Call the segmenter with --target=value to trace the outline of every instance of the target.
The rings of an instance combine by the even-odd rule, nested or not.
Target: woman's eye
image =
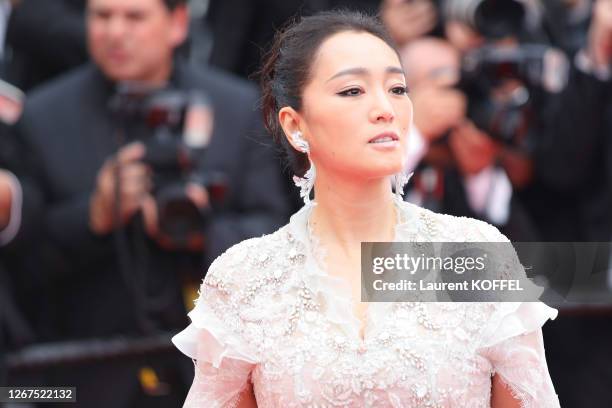
[[[351,88],[344,91],[339,92],[338,95],[345,96],[357,96],[361,94],[363,94],[362,93],[361,89],[357,88]]]
[[[408,91],[407,87],[403,86],[396,86],[391,89],[391,92],[397,95],[407,95],[408,93]]]

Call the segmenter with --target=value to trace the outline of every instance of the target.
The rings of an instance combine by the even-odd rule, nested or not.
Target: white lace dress
[[[327,275],[321,267],[310,239],[308,220],[313,206],[307,205],[292,217],[290,223],[272,234],[238,243],[217,259],[210,267],[194,309],[189,314],[192,324],[172,339],[179,349],[196,361],[194,381],[185,403],[186,407],[231,407],[236,405],[241,393],[251,381],[259,407],[472,407],[490,407],[491,377],[497,372],[524,407],[560,407],[546,364],[541,329],[547,319],[556,317],[557,311],[540,302],[490,303],[369,303],[363,340],[359,335],[360,321],[354,316],[349,284]],[[396,241],[456,241],[499,242],[508,240],[496,228],[481,221],[438,214],[408,203],[397,201],[402,221],[396,227]]]

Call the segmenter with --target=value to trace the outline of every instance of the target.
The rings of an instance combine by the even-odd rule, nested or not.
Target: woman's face
[[[412,104],[406,93],[405,77],[398,56],[384,41],[368,33],[348,31],[333,35],[321,44],[311,68],[310,80],[304,89],[301,116],[301,129],[310,146],[311,157],[318,169],[358,179],[374,179],[397,173],[403,168],[407,135],[412,119]]]

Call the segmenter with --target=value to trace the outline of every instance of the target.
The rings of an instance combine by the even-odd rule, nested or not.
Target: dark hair
[[[303,89],[309,80],[309,76],[313,59],[321,44],[329,37],[337,33],[348,31],[364,32],[369,33],[381,39],[395,50],[395,45],[385,30],[383,25],[377,17],[359,12],[343,10],[335,10],[316,14],[291,23],[284,29],[276,33],[271,49],[266,53],[259,76],[262,89],[262,109],[266,128],[270,132],[276,143],[283,147],[296,174],[303,175],[309,167],[307,154],[296,151],[285,138],[278,119],[278,112],[282,107],[289,106],[297,111],[301,110]]]
[[[166,6],[168,10],[172,11],[176,9],[176,8],[180,6],[187,5],[187,0],[163,0],[164,5]]]

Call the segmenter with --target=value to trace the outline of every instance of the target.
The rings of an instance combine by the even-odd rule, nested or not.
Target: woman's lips
[[[388,151],[389,150],[393,150],[399,146],[399,137],[396,133],[392,132],[385,132],[380,134],[369,140],[368,144],[374,148],[378,150]]]
[[[370,139],[368,143],[385,143],[391,141],[399,141],[399,136],[394,132],[384,132]]]

